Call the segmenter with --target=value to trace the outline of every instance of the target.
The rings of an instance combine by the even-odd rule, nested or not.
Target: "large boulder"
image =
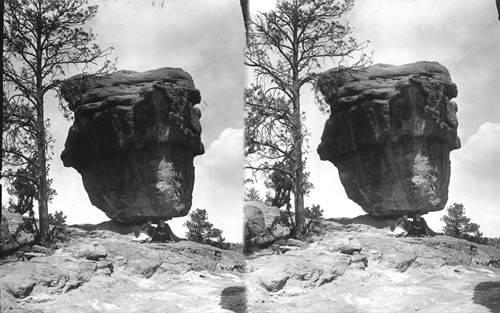
[[[264,216],[264,211],[267,211],[268,207],[263,203],[256,201],[252,201],[250,202],[245,202],[244,207],[244,248],[245,252],[251,252],[268,246],[275,242],[276,238],[269,228],[270,224],[270,219],[266,219]]]
[[[449,100],[457,96],[457,88],[450,78],[449,73],[445,67],[435,62],[419,62],[411,64],[396,66],[380,64],[369,67],[363,71],[352,73],[340,73],[334,70],[327,71],[320,76],[318,86],[330,107],[331,114],[325,125],[321,143],[317,149],[322,160],[329,160],[338,168],[341,181],[349,198],[358,204],[368,213],[377,216],[400,216],[404,214],[424,213],[442,210],[447,203],[450,174],[449,151],[460,148],[460,141],[457,135],[457,105]]]
[[[204,148],[201,142],[200,110],[194,106],[201,100],[199,91],[195,87],[191,76],[183,70],[175,68],[162,68],[141,73],[132,71],[119,71],[104,77],[92,78],[77,76],[65,81],[62,90],[62,96],[69,102],[69,107],[74,113],[74,122],[70,129],[61,158],[65,166],[75,168],[82,176],[83,183],[92,204],[105,212],[108,217],[120,223],[141,223],[148,220],[168,219],[188,215],[191,206],[194,177],[193,157],[204,153]]]
[[[32,245],[35,241],[35,237],[33,233],[27,232],[24,227],[25,223],[24,217],[20,213],[11,212],[6,208],[2,207],[2,211],[0,227],[0,256],[4,256],[10,254],[14,252],[21,247],[28,245]]]
[[[243,211],[244,209],[244,248],[245,252],[252,252],[267,247],[275,242],[279,239],[287,238],[290,234],[291,227],[285,225],[290,223],[289,219],[286,215],[286,213],[275,207],[266,205],[266,204],[259,201],[245,201]]]
[[[3,213],[3,207],[2,209],[2,213],[0,227],[0,256],[8,255],[9,254],[16,250],[20,247],[20,245],[16,240],[13,234],[11,233],[8,220],[7,219]]]

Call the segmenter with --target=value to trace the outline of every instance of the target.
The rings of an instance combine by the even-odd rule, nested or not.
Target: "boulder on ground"
[[[21,247],[28,245],[33,244],[35,238],[34,234],[29,233],[23,230],[23,226],[25,222],[24,218],[21,214],[12,212],[11,213],[8,209],[2,208],[2,212],[0,228],[0,256],[8,255],[12,253]]]
[[[281,238],[287,238],[290,234],[291,228],[284,223],[289,220],[285,213],[278,208],[270,206],[258,201],[246,201],[244,205],[244,228],[245,226],[244,237],[245,251],[248,252],[264,248],[272,244],[277,240]]]

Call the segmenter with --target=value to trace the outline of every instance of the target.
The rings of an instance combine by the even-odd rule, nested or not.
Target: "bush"
[[[263,202],[263,200],[260,196],[258,191],[257,191],[255,187],[251,187],[250,189],[246,189],[244,195],[244,200],[247,201],[258,201]]]
[[[323,216],[324,210],[320,208],[320,205],[313,205],[312,208],[306,207],[305,210],[305,217],[311,219],[316,219],[323,218]]]
[[[49,224],[55,226],[61,226],[66,225],[66,221],[67,217],[64,215],[62,211],[55,211],[55,214],[49,213],[48,217],[49,219]]]

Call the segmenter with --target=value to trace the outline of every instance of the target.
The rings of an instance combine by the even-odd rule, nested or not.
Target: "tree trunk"
[[[49,241],[50,237],[48,218],[48,210],[47,187],[47,181],[46,172],[47,174],[46,145],[44,116],[43,103],[43,96],[39,94],[37,100],[37,146],[39,155],[38,156],[38,178],[39,184],[38,193],[38,197],[40,232],[40,243],[45,244]]]
[[[294,143],[294,156],[294,168],[295,172],[294,191],[295,216],[296,226],[296,236],[300,238],[304,237],[305,233],[305,226],[304,203],[304,198],[302,184],[303,186],[302,149],[302,133],[300,117],[300,113],[297,114],[296,122],[298,123],[295,130]]]
[[[303,186],[303,171],[302,148],[302,128],[300,106],[300,94],[297,87],[293,92],[293,98],[292,100],[294,108],[294,119],[293,123],[294,127],[294,155],[293,166],[295,175],[294,186],[294,195],[295,217],[295,236],[302,239],[305,235],[305,226],[304,203],[304,198],[302,184]]]
[[[293,41],[292,72],[292,84],[291,88],[293,109],[293,126],[294,154],[293,167],[295,176],[294,185],[295,222],[295,236],[302,239],[305,235],[305,217],[304,210],[303,179],[302,143],[303,138],[302,131],[300,96],[300,92],[298,60],[299,45],[298,32],[299,19],[296,11],[294,11],[293,22]],[[297,2],[293,4],[297,7]]]
[[[38,175],[39,185],[38,191],[39,195],[38,199],[39,211],[40,235],[40,244],[47,244],[50,239],[50,234],[48,216],[47,182],[47,168],[46,151],[47,153],[46,134],[44,112],[44,105],[43,78],[42,74],[43,70],[42,63],[44,57],[42,43],[42,18],[43,14],[42,9],[41,2],[37,2],[36,32],[36,68],[34,73],[36,80],[36,104],[37,118],[36,122],[37,126],[37,146],[39,155],[38,156]]]

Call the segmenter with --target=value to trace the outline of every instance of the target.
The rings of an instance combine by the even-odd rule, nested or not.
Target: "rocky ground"
[[[430,238],[396,238],[388,235],[388,229],[378,229],[370,226],[357,224],[344,225],[334,222],[321,221],[311,228],[312,235],[310,244],[304,245],[292,240],[273,250],[267,250],[251,255],[247,261],[248,275],[248,312],[316,312],[369,313],[382,312],[386,313],[417,312],[500,312],[500,250],[445,236],[438,236]]]
[[[12,256],[2,259],[0,266],[1,312],[163,312],[241,312],[245,305],[245,285],[243,275],[245,263],[243,257],[235,252],[222,250],[209,246],[186,241],[174,243],[160,243],[142,244],[132,241],[133,235],[123,235],[105,230],[88,231],[76,228],[66,228],[66,237],[71,238],[68,242],[58,243],[58,248],[52,251],[36,246],[29,252],[16,254],[19,258],[22,254],[24,260],[19,260]]]
[[[463,312],[491,313],[500,311],[500,250],[445,236],[426,238],[397,238],[390,236],[387,228],[378,228],[361,224],[341,224],[336,222],[320,220],[310,223],[308,243],[289,239],[259,252],[248,255],[246,261],[240,254],[190,242],[141,244],[132,241],[132,235],[124,235],[108,230],[87,230],[71,227],[65,228],[67,241],[58,244],[54,251],[35,246],[28,252],[17,253],[25,258],[18,261],[13,255],[0,261],[1,312],[83,312],[249,312],[338,312],[342,313]]]

